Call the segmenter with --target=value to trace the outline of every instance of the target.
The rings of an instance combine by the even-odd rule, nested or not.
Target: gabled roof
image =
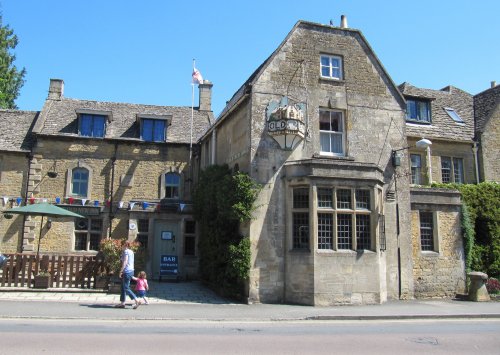
[[[431,124],[406,123],[406,132],[407,136],[419,138],[423,137],[438,140],[457,140],[471,142],[474,136],[473,99],[472,95],[462,90],[452,86],[448,86],[440,90],[418,88],[406,82],[398,86],[400,90],[406,99],[422,99],[430,102],[431,106]],[[452,108],[460,117],[465,123],[457,123],[448,115],[444,108]]]
[[[387,83],[391,86],[394,94],[402,107],[404,107],[404,99],[403,97],[371,47],[368,42],[360,31],[356,29],[335,27],[301,20],[299,20],[294,26],[285,38],[272,54],[257,68],[237,91],[227,103],[225,107],[220,114],[215,124],[224,119],[225,115],[235,107],[240,102],[243,97],[251,92],[251,87],[259,78],[261,74],[285,45],[295,31],[299,28],[304,28],[314,30],[351,36],[356,36],[367,49],[375,60],[374,65],[386,79]]]
[[[137,116],[171,116],[170,126],[167,127],[167,143],[190,143],[191,116],[192,112],[191,107],[162,106],[82,100],[66,98],[58,100],[47,99],[41,112],[40,117],[35,127],[34,132],[40,135],[78,137],[78,117],[77,112],[83,110],[94,110],[98,112],[110,112],[112,119],[108,121],[106,129],[105,139],[117,139],[141,141],[139,127],[137,123]],[[193,140],[194,142],[210,127],[211,112],[201,111],[194,107],[193,116]]]
[[[0,151],[19,152],[29,152],[34,141],[32,133],[32,128],[38,116],[39,112],[33,111],[7,110],[2,109],[0,112],[0,132],[2,132],[0,136]]]
[[[474,111],[476,130],[479,132],[484,132],[485,127],[496,108],[500,106],[500,85],[496,86],[486,90],[474,96]]]

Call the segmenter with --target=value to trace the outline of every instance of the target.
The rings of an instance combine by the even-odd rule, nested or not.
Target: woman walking
[[[137,298],[133,291],[130,288],[130,282],[134,274],[134,252],[130,248],[131,243],[128,240],[123,243],[122,249],[121,262],[122,264],[120,272],[120,278],[122,279],[120,300],[120,304],[119,304],[114,307],[119,308],[124,308],[127,294],[135,303],[133,307],[135,309],[139,307],[141,303]]]

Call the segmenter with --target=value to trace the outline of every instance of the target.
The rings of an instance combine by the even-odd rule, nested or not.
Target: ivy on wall
[[[240,299],[244,297],[244,281],[248,279],[250,267],[250,240],[239,233],[240,223],[251,219],[255,201],[260,187],[246,174],[239,172],[234,173],[225,165],[223,166],[211,166],[201,172],[194,194],[194,211],[200,228],[199,251],[199,275],[203,280],[226,296]]]
[[[500,184],[492,182],[484,182],[479,184],[433,184],[433,187],[452,188],[458,190],[462,195],[463,206],[462,211],[462,226],[465,240],[464,241],[466,261],[466,266],[469,270],[486,272],[489,277],[500,278]]]

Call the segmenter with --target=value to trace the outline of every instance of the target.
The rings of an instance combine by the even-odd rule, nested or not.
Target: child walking
[[[145,271],[141,271],[140,273],[139,271],[138,277],[134,277],[132,278],[135,282],[136,280],[136,285],[135,289],[137,297],[143,299],[145,304],[148,305],[148,301],[146,297],[146,293],[149,289],[147,278]]]

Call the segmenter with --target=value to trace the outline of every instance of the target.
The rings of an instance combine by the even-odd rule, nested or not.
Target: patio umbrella
[[[39,238],[37,252],[37,260],[39,257],[40,245],[43,226],[44,217],[50,217],[54,218],[65,217],[86,218],[83,216],[78,214],[48,203],[40,203],[28,205],[21,207],[12,208],[8,210],[3,211],[4,214],[18,214],[34,216],[40,216],[42,217],[39,235]]]

